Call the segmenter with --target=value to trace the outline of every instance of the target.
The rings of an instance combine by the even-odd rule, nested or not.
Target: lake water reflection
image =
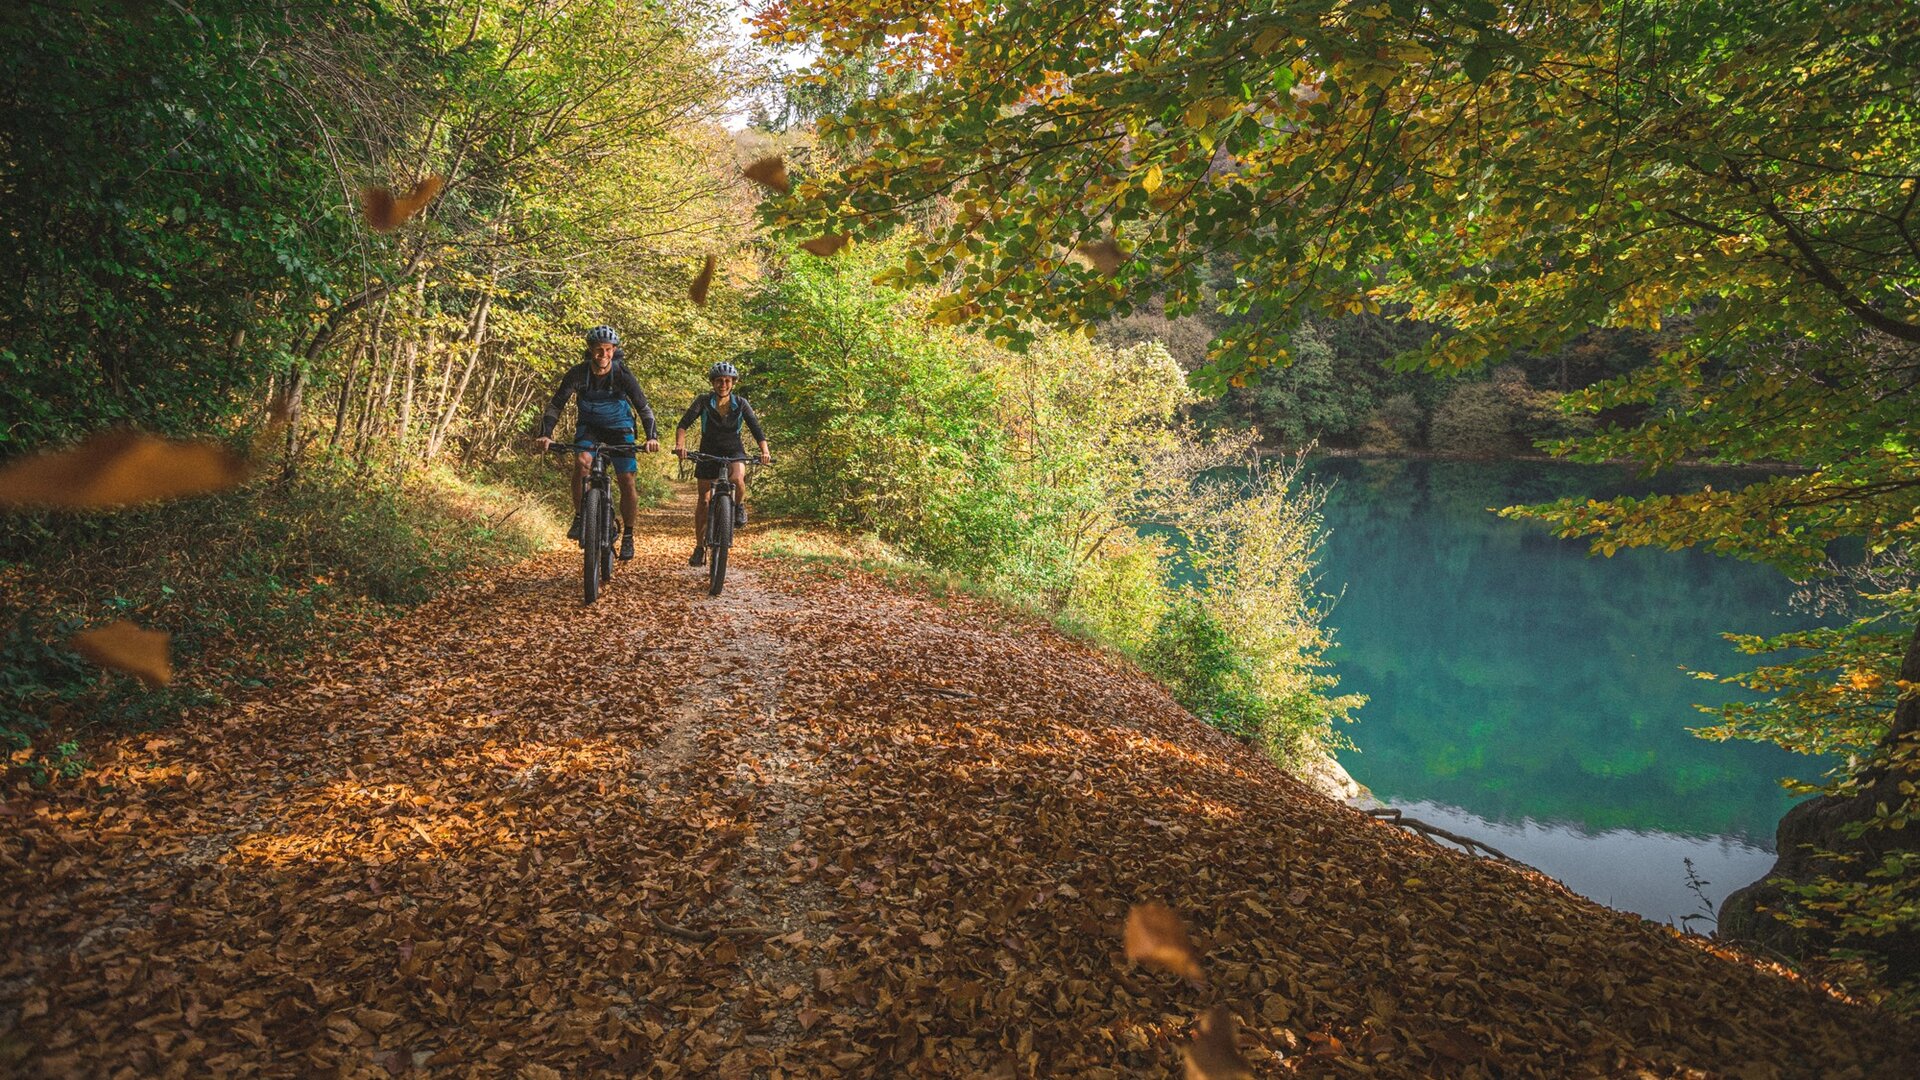
[[[1535,463],[1322,460],[1310,466],[1316,480],[1332,483],[1321,566],[1323,590],[1342,594],[1331,615],[1341,687],[1371,698],[1348,733],[1360,750],[1342,756],[1351,773],[1387,803],[1500,848],[1596,900],[1667,923],[1699,909],[1683,860],[1691,857],[1712,903],[1768,869],[1774,826],[1793,800],[1776,782],[1782,776],[1815,777],[1824,766],[1770,746],[1707,742],[1687,732],[1707,719],[1692,706],[1724,699],[1720,686],[1688,677],[1682,667],[1730,672],[1746,664],[1717,636],[1724,631],[1771,633],[1807,623],[1783,611],[1791,585],[1775,570],[1693,552],[1629,551],[1608,559],[1587,556],[1585,543],[1556,540],[1536,525],[1499,519],[1488,508],[1571,495],[1598,496],[1653,488],[1619,469]]]

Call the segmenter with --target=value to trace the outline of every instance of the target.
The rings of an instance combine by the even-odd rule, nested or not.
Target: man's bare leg
[[[626,533],[632,535],[634,528],[634,523],[637,511],[637,492],[634,474],[616,473],[620,489],[620,509]]]
[[[576,515],[579,513],[584,494],[585,485],[591,469],[591,455],[582,452],[576,456],[576,466],[572,480],[572,491],[573,505]]]

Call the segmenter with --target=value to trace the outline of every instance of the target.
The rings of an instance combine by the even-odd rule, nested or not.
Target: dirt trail
[[[304,686],[99,750],[104,766],[85,784],[51,793],[12,789],[0,809],[0,1072],[27,1075],[386,1075],[736,1077],[1171,1077],[1196,1013],[1217,1002],[1237,1013],[1257,1076],[1905,1076],[1920,1059],[1916,1031],[1734,954],[1579,899],[1541,877],[1442,850],[1306,792],[1247,749],[1193,721],[1147,679],[1045,628],[981,606],[898,595],[867,579],[760,561],[746,532],[727,595],[710,600],[686,557],[684,506],[646,514],[641,552],[591,610],[578,605],[576,556],[554,554],[447,594],[352,653],[313,667]],[[1119,930],[1129,903],[1169,902],[1208,946],[1209,988],[1199,991],[1125,964]]]

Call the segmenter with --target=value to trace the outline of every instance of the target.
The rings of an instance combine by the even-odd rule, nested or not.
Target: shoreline
[[[1347,460],[1382,461],[1439,461],[1490,464],[1512,463],[1551,464],[1585,467],[1610,467],[1640,470],[1644,464],[1629,458],[1612,458],[1597,462],[1585,462],[1544,454],[1531,454],[1482,457],[1445,453],[1431,450],[1377,451],[1362,448],[1330,447],[1293,448],[1260,446],[1255,451],[1261,459],[1300,456],[1303,452],[1308,460],[1325,458]],[[1687,459],[1662,467],[1661,472],[1677,469],[1709,469],[1733,472],[1776,473],[1800,473],[1812,471],[1806,467],[1784,463],[1724,463],[1695,459]]]

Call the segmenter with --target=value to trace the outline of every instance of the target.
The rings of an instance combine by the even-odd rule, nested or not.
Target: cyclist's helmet
[[[619,345],[621,341],[616,330],[612,326],[602,325],[593,328],[586,335],[586,342],[589,346],[604,343]]]
[[[739,371],[734,365],[726,361],[721,361],[713,364],[709,369],[708,375],[709,379],[724,377],[739,378]]]

